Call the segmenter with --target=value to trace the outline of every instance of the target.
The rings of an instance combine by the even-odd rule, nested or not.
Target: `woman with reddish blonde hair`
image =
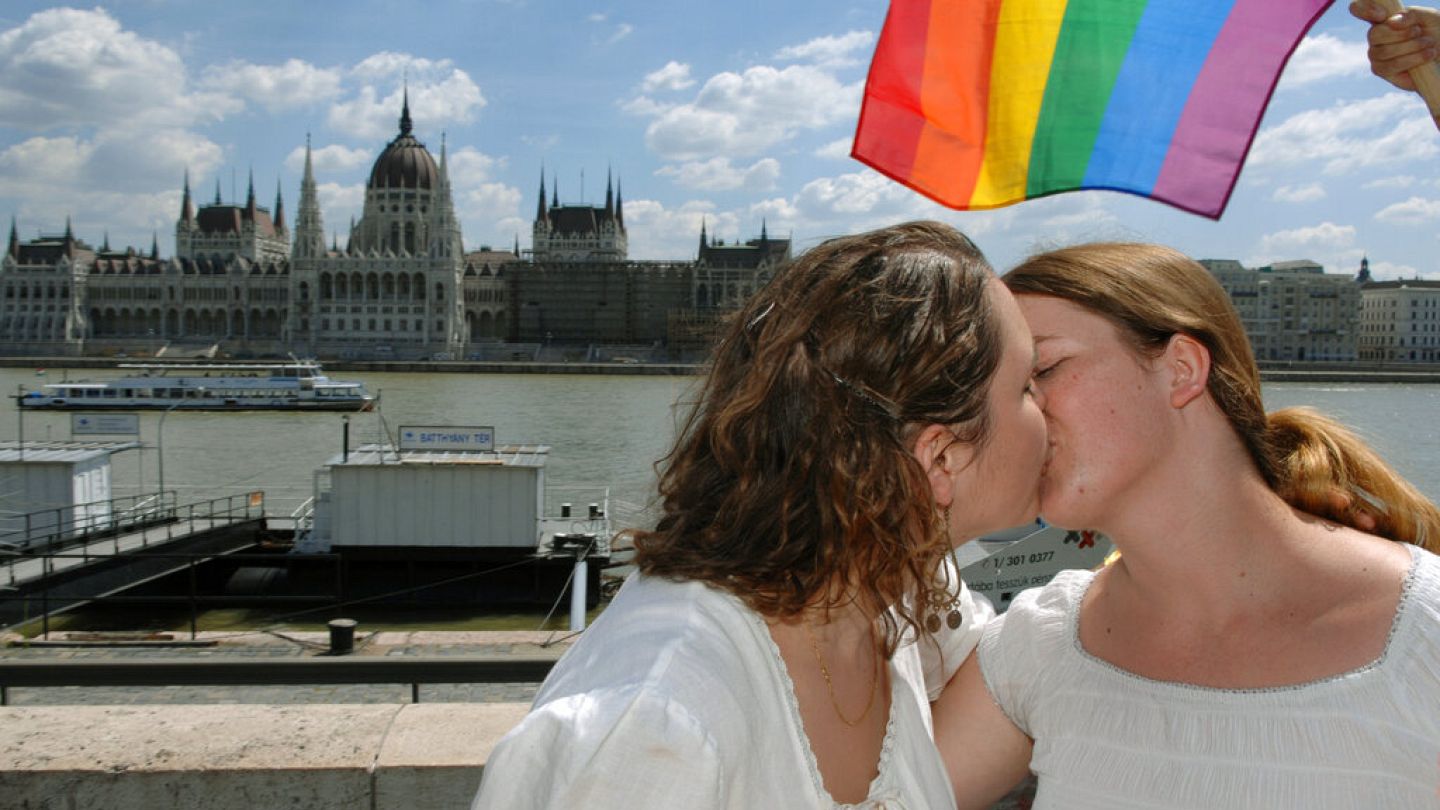
[[[638,571],[545,681],[530,713],[489,758],[476,808],[519,808],[949,808],[953,795],[931,736],[930,700],[971,649],[991,609],[968,594],[944,565],[954,544],[988,531],[1029,522],[1036,514],[1036,485],[1045,450],[1043,419],[1030,385],[1034,347],[1015,303],[973,244],[947,225],[912,223],[822,243],[779,270],[725,328],[697,402],[662,470],[659,517],[654,529],[633,531]]]
[[[952,680],[936,707],[937,738],[963,807],[984,807],[1030,770],[1039,776],[1035,808],[1276,808],[1435,807],[1440,776],[1440,559],[1427,550],[1440,542],[1440,511],[1345,428],[1309,409],[1263,410],[1259,375],[1239,317],[1219,283],[1199,264],[1168,248],[1142,244],[1086,244],[1032,256],[1004,277],[1033,330],[1050,450],[1040,489],[1041,513],[1054,524],[1103,530],[1123,553],[1099,572],[1065,571],[1045,587],[1024,593],[984,632],[975,655]]]

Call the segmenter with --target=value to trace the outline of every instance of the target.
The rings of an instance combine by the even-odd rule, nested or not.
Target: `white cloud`
[[[1411,187],[1417,182],[1417,178],[1407,175],[1401,175],[1381,178],[1364,183],[1362,188],[1367,189],[1403,189]]]
[[[634,30],[634,26],[628,23],[621,22],[616,24],[609,34],[597,39],[597,43],[606,46],[613,45],[628,37]],[[609,22],[609,13],[592,13],[587,16],[587,20],[594,25],[604,25]]]
[[[849,158],[854,140],[847,136],[830,142],[813,151],[812,155],[825,159],[843,160]]]
[[[786,140],[802,130],[817,129],[853,119],[858,113],[861,83],[843,84],[830,72],[810,65],[794,65],[779,69],[768,66],[753,66],[742,73],[722,72],[708,79],[692,102],[650,111],[655,117],[646,130],[646,146],[668,160],[701,160],[720,155],[749,156]]]
[[[332,103],[327,116],[327,124],[355,139],[373,140],[392,137],[396,134],[404,87],[401,80],[408,79],[408,96],[412,119],[418,133],[437,133],[443,124],[453,122],[468,122],[487,104],[479,88],[466,72],[453,66],[450,60],[430,60],[392,52],[382,52],[366,58],[350,69],[350,76],[361,83],[351,98]]]
[[[1342,76],[1362,76],[1370,74],[1366,54],[1367,46],[1364,41],[1344,41],[1332,35],[1323,33],[1305,37],[1290,59],[1282,76],[1280,88],[1297,87]]]
[[[1272,199],[1279,202],[1300,203],[1315,201],[1326,198],[1326,191],[1318,181],[1301,185],[1287,185],[1276,188],[1272,195]]]
[[[178,193],[183,175],[189,169],[193,181],[208,174],[220,165],[223,155],[221,148],[203,137],[181,128],[147,133],[125,130],[107,132],[93,140],[69,136],[55,138],[38,136],[13,145],[0,152],[0,195],[24,198],[50,197],[67,200],[66,205],[75,205],[75,199],[113,191],[119,193]]]
[[[94,150],[93,145],[74,137],[35,137],[9,147],[0,153],[0,194],[20,196],[20,190],[32,185],[36,187],[53,186],[70,187],[78,185],[82,180],[82,174]]]
[[[506,161],[484,154],[472,147],[466,146],[449,154],[447,161],[447,170],[453,188],[458,190],[480,185],[492,179],[492,172],[498,168],[503,168]]]
[[[1275,261],[1309,258],[1327,264],[1326,259],[1341,250],[1353,246],[1357,232],[1355,226],[1339,225],[1328,221],[1317,225],[1279,231],[1264,235],[1261,239],[1257,254],[1249,259],[1245,264],[1256,266],[1268,264]]]
[[[1249,167],[1284,166],[1313,161],[1321,162],[1325,173],[1338,174],[1388,163],[1426,161],[1440,155],[1434,134],[1434,125],[1421,104],[1410,94],[1391,92],[1380,96],[1353,102],[1338,102],[1330,107],[1301,112],[1272,127],[1261,130],[1248,161]]]
[[[859,64],[861,60],[855,55],[855,51],[866,50],[875,40],[874,32],[867,31],[851,31],[845,34],[837,36],[822,36],[799,45],[785,47],[776,53],[775,58],[784,61],[802,61],[832,67],[845,67]]]
[[[919,194],[869,169],[830,177],[820,177],[805,184],[795,198],[796,206],[806,218],[826,220],[859,215],[905,217],[915,216],[933,210],[934,206]]]
[[[466,219],[481,222],[486,222],[517,214],[522,197],[521,190],[501,183],[484,183],[461,194],[458,207],[465,211]]]
[[[317,174],[338,173],[346,172],[365,166],[377,157],[375,149],[350,148],[335,143],[316,149],[312,149],[312,167]],[[303,172],[305,153],[305,147],[296,147],[287,156],[284,163],[286,169],[298,176]]]
[[[241,103],[220,93],[193,93],[188,90],[186,67],[176,51],[123,29],[119,22],[103,9],[85,10],[61,8],[37,12],[20,25],[0,33],[0,119],[9,127],[42,131],[58,128],[104,126],[111,129],[142,126],[148,130],[188,126],[198,121],[215,119],[239,109]]]
[[[331,241],[331,237],[338,234],[340,246],[345,246],[349,230],[349,223],[352,218],[358,220],[363,210],[365,187],[364,182],[346,185],[331,182],[317,184],[317,195],[327,236],[326,240],[327,244]]]
[[[1372,278],[1379,280],[1389,279],[1412,278],[1420,277],[1421,273],[1415,268],[1409,265],[1380,261],[1370,261],[1370,267]],[[1428,277],[1433,277],[1435,274],[1424,274]]]
[[[763,158],[748,167],[732,166],[728,157],[715,157],[707,161],[665,166],[655,172],[656,176],[671,177],[676,184],[686,188],[710,191],[744,189],[751,191],[766,191],[773,190],[780,174],[780,163],[772,158]]]
[[[655,200],[643,199],[625,202],[625,213],[630,257],[640,259],[690,259],[695,257],[702,220],[709,234],[730,238],[740,235],[741,217],[732,211],[718,211],[712,202],[692,200],[672,209]]]
[[[340,69],[320,68],[293,57],[280,65],[261,65],[239,62],[207,67],[201,77],[203,86],[246,99],[272,112],[303,107],[337,97],[341,91],[342,76]]]
[[[1409,225],[1423,224],[1436,220],[1440,220],[1440,200],[1432,200],[1414,196],[1402,202],[1391,204],[1374,215],[1376,220],[1387,222]]]
[[[642,93],[650,93],[660,90],[680,90],[690,87],[695,83],[690,74],[690,65],[672,60],[663,67],[646,75],[642,81],[641,86]]]
[[[634,26],[627,23],[622,23],[617,25],[615,30],[606,42],[607,45],[612,45],[628,37],[634,30]]]

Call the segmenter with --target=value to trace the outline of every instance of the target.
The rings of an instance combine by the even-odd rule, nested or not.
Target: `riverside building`
[[[1245,268],[1238,261],[1203,259],[1199,262],[1208,269],[1229,295],[1239,313],[1257,359],[1264,361],[1355,361],[1359,355],[1358,332],[1361,285],[1349,274],[1326,274],[1322,266],[1310,260],[1283,261],[1257,268]]]
[[[0,352],[37,355],[132,354],[337,357],[379,359],[629,360],[698,359],[722,317],[767,281],[775,265],[789,257],[791,240],[771,238],[763,224],[759,239],[729,244],[707,238],[703,224],[697,257],[667,261],[630,260],[620,184],[608,179],[604,206],[562,203],[553,177],[548,201],[543,170],[530,250],[464,250],[442,143],[438,162],[415,134],[406,99],[396,134],[377,158],[368,177],[362,216],[351,223],[345,243],[327,242],[308,145],[293,231],[289,228],[279,188],[272,209],[257,204],[252,176],[245,204],[224,203],[218,188],[213,203],[196,205],[187,174],[175,231],[175,257],[162,260],[155,239],[148,254],[90,247],[71,230],[21,243],[14,219],[0,267]]]
[[[1366,283],[1361,291],[1360,336],[1360,359],[1379,362],[1430,363],[1440,361],[1440,281],[1404,279]]]

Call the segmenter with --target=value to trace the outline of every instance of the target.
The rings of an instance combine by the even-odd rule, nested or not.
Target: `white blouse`
[[[487,764],[473,808],[623,810],[654,808],[841,808],[826,792],[799,715],[790,676],[762,618],[729,593],[694,582],[679,582],[633,574],[607,609],[558,663],[541,688],[530,714],[499,743]],[[972,649],[992,611],[988,602],[961,591],[958,627],[942,629],[941,646],[904,642],[890,663],[891,708],[878,769],[865,802],[852,806],[876,810],[936,810],[953,808],[953,794],[933,741],[929,702]]]
[[[1078,609],[1094,574],[1066,571],[1043,588],[1022,594],[984,633],[977,654],[988,690],[1006,715],[1035,742],[1030,768],[1039,776],[1034,809],[1223,808],[1232,809],[1440,808],[1440,558],[1412,546],[1412,562],[1385,649],[1376,661],[1349,672],[1290,687],[1226,689],[1152,680],[1126,671],[1086,653],[1078,638]]]

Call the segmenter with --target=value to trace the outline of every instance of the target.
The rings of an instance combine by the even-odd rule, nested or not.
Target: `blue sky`
[[[185,170],[199,199],[243,200],[251,169],[262,205],[272,204],[278,182],[293,224],[306,134],[312,137],[326,229],[343,235],[360,208],[370,164],[396,130],[402,82],[407,74],[416,133],[437,155],[444,135],[466,247],[527,245],[541,168],[558,178],[561,201],[602,202],[607,169],[622,181],[632,259],[693,259],[701,220],[726,240],[755,237],[764,219],[772,235],[792,235],[801,249],[831,235],[917,218],[939,218],[966,230],[1001,269],[1037,249],[1093,239],[1136,239],[1171,244],[1197,257],[1234,258],[1251,265],[1286,259],[1312,258],[1333,272],[1352,272],[1365,254],[1379,277],[1440,276],[1440,138],[1419,100],[1370,76],[1364,60],[1364,28],[1337,4],[1313,30],[1287,69],[1226,215],[1217,223],[1126,195],[1102,192],[1066,194],[991,212],[954,212],[929,202],[847,158],[866,67],[887,6],[880,0],[598,3],[497,0],[212,3],[140,0],[74,8],[10,0],[0,10],[0,212],[17,217],[22,239],[63,229],[68,214],[82,239],[147,248],[158,230],[162,255],[170,255]]]

